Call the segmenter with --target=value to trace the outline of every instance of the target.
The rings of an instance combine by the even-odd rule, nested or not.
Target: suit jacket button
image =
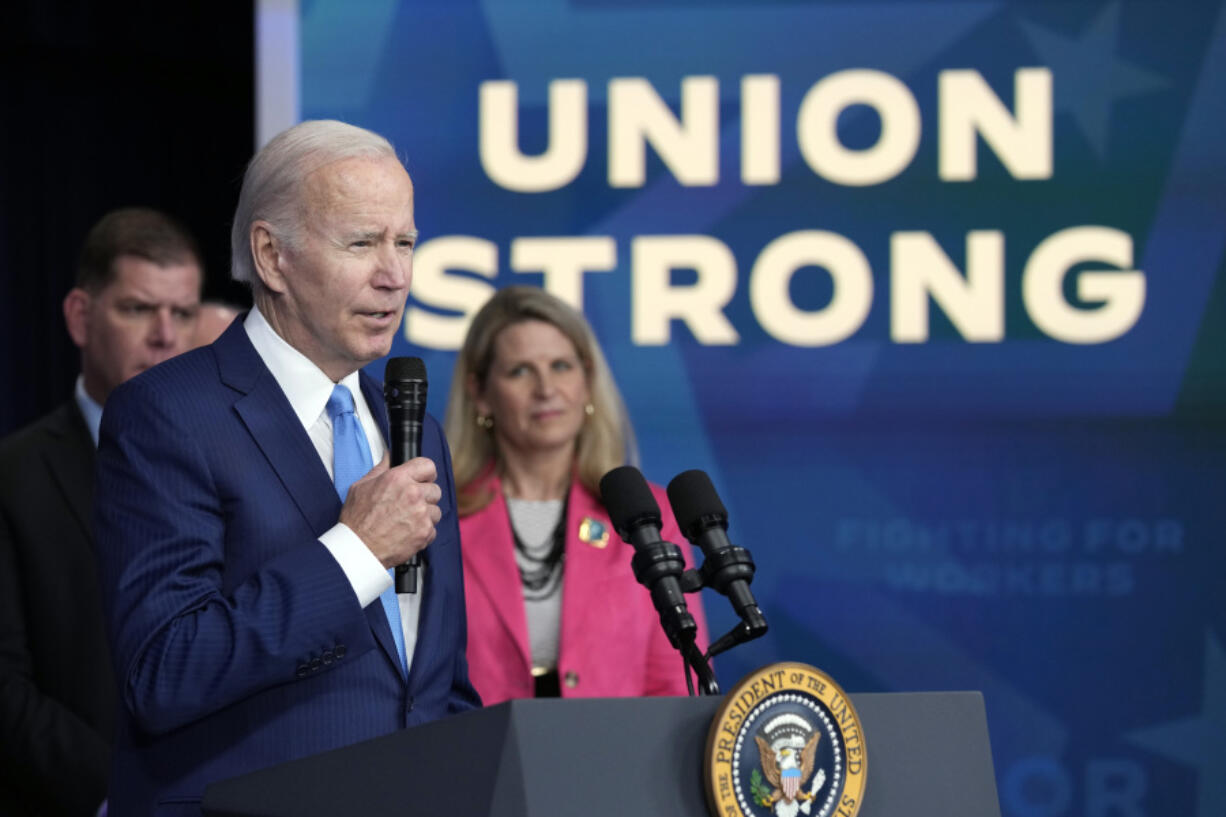
[[[332,650],[325,650],[322,655],[322,661],[324,665],[331,665],[335,660],[335,656]]]
[[[346,647],[342,644],[338,644],[334,649],[334,653],[337,659],[343,658],[346,653]]]
[[[578,675],[575,671],[572,670],[565,672],[564,679],[565,686],[569,689],[575,689],[580,681]]]
[[[305,678],[309,673],[309,668],[304,664],[300,664],[296,669],[295,674],[297,678]]]
[[[317,657],[311,660],[309,668],[311,672],[316,672],[322,667],[323,663],[321,659]]]

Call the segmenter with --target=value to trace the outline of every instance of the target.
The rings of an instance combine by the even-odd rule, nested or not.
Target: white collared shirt
[[[83,374],[79,374],[75,386],[74,397],[92,437],[96,449],[99,441],[100,424],[102,416],[103,407],[94,401],[85,390]]]
[[[336,384],[311,361],[277,334],[257,308],[253,306],[244,323],[244,329],[257,352],[285,394],[294,412],[307,432],[329,475],[333,476],[332,449],[332,424],[327,412],[327,402]],[[393,583],[388,571],[348,526],[340,522],[320,536],[320,541],[335,558],[348,579],[363,609],[376,601]],[[381,461],[386,449],[382,434],[367,404],[360,386],[359,372],[355,371],[340,381],[353,394],[356,411],[369,445],[373,462]],[[416,642],[424,577],[419,574],[418,592],[397,594],[408,663],[410,667]]]

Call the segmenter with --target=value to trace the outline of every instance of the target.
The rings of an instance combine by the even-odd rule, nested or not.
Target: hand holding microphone
[[[389,468],[389,456],[385,456],[372,470],[350,486],[339,520],[350,528],[387,569],[409,561],[436,537],[435,527],[441,517],[439,506],[441,490],[437,483],[434,463],[428,459],[420,458],[395,469]]]
[[[392,468],[420,457],[422,429],[426,408],[428,386],[424,362],[419,357],[396,357],[389,360],[385,368],[384,394],[388,410],[390,438],[390,463]],[[396,566],[395,584],[397,593],[416,593],[421,557],[416,551],[407,563]],[[435,524],[441,516],[436,514]],[[434,506],[437,512],[437,498]]]
[[[350,487],[340,520],[353,530],[385,567],[396,567],[395,584],[397,593],[416,592],[421,561],[420,551],[432,542],[436,534],[435,526],[441,520],[441,490],[437,483],[436,465],[430,460],[420,457],[422,430],[427,398],[427,382],[424,362],[418,357],[398,357],[389,360],[385,369],[384,393],[389,415],[389,450],[387,456],[365,476]]]

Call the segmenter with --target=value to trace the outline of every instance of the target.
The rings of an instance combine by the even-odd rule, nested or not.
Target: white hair
[[[258,220],[267,221],[278,239],[294,247],[301,224],[301,214],[298,207],[302,183],[314,170],[341,160],[362,157],[397,157],[391,144],[383,137],[371,131],[335,120],[308,120],[283,131],[266,144],[248,164],[234,217],[231,233],[231,273],[233,279],[255,286],[259,284],[250,247],[251,226]]]

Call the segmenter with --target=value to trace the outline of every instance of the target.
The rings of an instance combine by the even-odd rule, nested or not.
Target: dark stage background
[[[60,304],[73,282],[77,252],[85,232],[105,212],[119,206],[144,205],[160,208],[181,219],[200,240],[206,263],[206,296],[245,300],[246,292],[228,282],[228,231],[243,169],[253,150],[253,3],[148,2],[107,3],[75,1],[7,3],[0,28],[0,150],[0,324],[5,395],[0,401],[0,433],[8,433],[67,398],[78,369],[77,353],[65,331]]]

